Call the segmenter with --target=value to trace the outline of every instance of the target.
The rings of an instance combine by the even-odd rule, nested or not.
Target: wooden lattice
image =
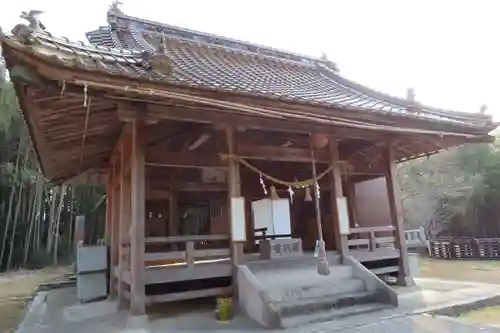
[[[500,258],[500,239],[496,238],[486,238],[484,239],[477,239],[476,242],[477,240],[478,253],[480,258]]]
[[[457,239],[453,240],[453,243],[454,257],[458,259],[461,259],[476,258],[477,256],[476,244],[475,239],[469,238],[459,238],[461,239]]]
[[[448,238],[439,238],[429,241],[429,255],[434,258],[449,259],[500,259],[500,238],[460,238],[456,239]]]
[[[452,241],[454,241],[450,238],[439,238],[441,239],[437,239],[429,241],[429,243],[430,255],[433,257],[447,259],[451,259],[452,257]]]

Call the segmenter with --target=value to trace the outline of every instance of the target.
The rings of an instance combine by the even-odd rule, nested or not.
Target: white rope
[[[66,87],[66,82],[64,79],[62,82],[61,88],[60,95],[63,95],[65,93]]]
[[[86,82],[84,85],[84,101],[83,106],[86,107],[87,107],[88,103],[88,87]]]

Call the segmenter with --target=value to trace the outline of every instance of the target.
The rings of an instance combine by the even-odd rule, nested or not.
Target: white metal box
[[[77,275],[77,299],[82,302],[86,302],[99,299],[107,296],[107,280],[105,272],[99,272],[95,273],[92,273]]]
[[[106,246],[92,245],[84,246],[78,246],[77,251],[77,274],[80,274],[90,272],[105,271],[107,268],[107,250]]]

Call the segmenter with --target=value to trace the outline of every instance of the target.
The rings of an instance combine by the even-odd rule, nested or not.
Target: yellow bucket
[[[216,300],[216,321],[219,322],[228,322],[231,320],[233,312],[232,305],[232,298],[228,297],[217,297]]]

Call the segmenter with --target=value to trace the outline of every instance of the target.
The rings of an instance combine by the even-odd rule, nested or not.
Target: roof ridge
[[[402,107],[410,109],[414,104],[403,98],[391,95],[366,86],[351,80],[330,70],[326,69],[332,77],[331,78],[337,81],[341,84],[347,86],[371,97],[378,98],[387,101],[387,102],[396,104]],[[442,109],[430,106],[421,103],[415,100],[416,105],[418,108],[418,112],[424,112],[433,115],[451,117],[457,120],[491,120],[491,116],[468,112]]]
[[[254,43],[223,36],[195,30],[177,26],[155,21],[128,15],[122,12],[112,11],[108,11],[108,24],[115,24],[114,18],[119,18],[136,22],[178,31],[184,33],[193,34],[193,40],[199,42],[200,37],[210,38],[212,41],[205,41],[205,43],[210,44],[229,47],[234,49],[266,55],[270,55],[280,59],[284,59],[302,62],[322,63],[331,67],[337,70],[337,67],[335,63],[329,60],[318,57],[314,57],[292,52]],[[220,39],[221,44],[214,43],[213,39]],[[234,43],[240,46],[241,47],[235,47]],[[250,50],[249,47],[254,48],[254,51]],[[228,45],[223,45],[225,41]],[[191,39],[186,37],[183,39]]]

